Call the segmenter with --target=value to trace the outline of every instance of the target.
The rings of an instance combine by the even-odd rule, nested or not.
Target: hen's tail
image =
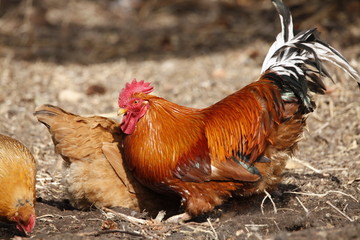
[[[47,127],[52,137],[55,147],[57,153],[61,154],[65,161],[72,161],[75,159],[83,159],[94,153],[98,150],[101,151],[103,142],[119,142],[122,134],[119,129],[119,124],[116,122],[110,119],[98,116],[88,117],[79,116],[65,111],[58,107],[50,105],[42,105],[36,109],[34,114],[37,119]]]
[[[54,127],[54,124],[56,127],[56,123],[58,123],[60,119],[74,118],[76,115],[69,113],[58,107],[51,105],[47,104],[39,107],[35,109],[34,116],[37,117],[38,121],[44,124],[48,129],[52,131]],[[61,120],[62,123],[68,121],[66,120]]]
[[[360,77],[357,72],[340,53],[329,45],[323,42],[318,38],[319,32],[315,29],[306,30],[294,36],[293,31],[293,27],[291,13],[281,0],[272,0],[280,16],[282,30],[277,37],[265,58],[262,68],[263,77],[273,80],[276,85],[281,89],[282,99],[286,102],[295,102],[304,106],[305,113],[313,111],[315,106],[310,97],[309,92],[323,94],[326,89],[322,79],[324,77],[332,78],[324,65],[324,61],[330,62],[341,68],[360,84]]]

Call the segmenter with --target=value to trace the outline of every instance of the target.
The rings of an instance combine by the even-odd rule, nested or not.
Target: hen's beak
[[[117,112],[118,117],[119,116],[124,115],[127,111],[127,109],[121,108],[119,108]]]

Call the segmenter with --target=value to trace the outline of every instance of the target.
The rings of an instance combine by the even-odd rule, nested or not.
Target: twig
[[[309,164],[308,162],[302,161],[301,160],[294,157],[292,159],[297,162],[310,169],[319,174],[322,174],[322,171],[317,169]]]
[[[97,218],[87,218],[88,221],[103,221],[103,219]]]
[[[243,226],[248,227],[268,227],[268,224],[246,224]]]
[[[272,204],[274,209],[274,213],[277,214],[277,209],[275,204],[270,194],[265,190],[264,191],[265,193],[269,198]]]
[[[278,210],[286,211],[290,211],[298,213],[300,213],[300,211],[290,208],[278,208]]]
[[[207,222],[209,223],[210,227],[212,230],[214,234],[214,239],[218,240],[218,238],[219,240],[218,235],[215,230],[211,222],[210,218],[207,218]]]
[[[71,218],[78,222],[80,222],[80,221],[76,216],[72,215],[66,215],[54,214],[54,216],[59,218],[60,219]]]
[[[40,216],[36,217],[37,222],[38,221],[47,222],[54,222],[54,220],[49,218],[54,218],[55,216],[51,214],[47,214]]]
[[[360,181],[360,177],[353,179],[348,182],[347,184],[351,184],[355,182]]]
[[[326,169],[321,170],[325,172],[330,171],[341,171],[348,170],[348,168],[324,168]]]
[[[300,204],[303,208],[307,215],[309,212],[309,211],[303,204],[298,197],[295,197]]]
[[[349,194],[347,194],[343,192],[334,190],[329,190],[331,191],[328,191],[322,194],[313,193],[297,192],[287,191],[283,193],[289,193],[293,194],[302,195],[311,196],[324,197],[331,193],[336,193],[344,195],[349,197],[353,199],[357,202],[359,201],[353,196]]]
[[[248,228],[249,226],[249,228],[254,230],[260,227],[268,227],[268,224],[246,224],[244,225],[247,232],[250,232]]]
[[[200,227],[193,227],[189,225],[186,225],[186,227],[194,231],[198,232],[202,232],[207,233],[212,235],[214,233],[211,231],[207,230]],[[181,232],[185,232],[187,231],[181,230],[179,231]]]
[[[37,177],[36,180],[39,181],[50,181],[54,179],[51,177]]]
[[[265,189],[264,192],[266,195],[263,199],[261,203],[261,211],[264,216],[264,203],[267,197],[268,198],[269,198],[272,204],[274,209],[274,213],[277,214],[277,209],[275,204],[271,197],[271,196]]]
[[[267,197],[268,196],[265,196],[262,201],[261,204],[261,211],[263,215],[265,214],[264,211],[264,203]]]
[[[281,230],[278,225],[276,221],[274,219],[273,221],[278,230],[281,231]]]
[[[327,123],[322,124],[315,132],[315,134],[321,134],[322,130],[329,126],[331,124],[327,122]]]
[[[139,224],[143,225],[147,223],[148,221],[146,220],[137,218],[120,213],[115,211],[108,208],[103,207],[102,210],[106,211],[104,212],[109,212],[113,214],[118,217],[119,217],[124,220],[134,224]]]
[[[116,229],[118,230],[104,230],[92,232],[77,233],[76,235],[81,237],[92,236],[99,236],[103,234],[120,233],[129,234],[129,235],[141,237],[146,238],[144,235],[134,232],[132,232],[124,230],[120,230]]]
[[[329,201],[326,201],[326,203],[332,207],[343,216],[349,220],[350,222],[354,222],[354,219],[351,218],[335,206]]]
[[[156,222],[160,223],[164,218],[166,214],[166,211],[161,211],[163,210],[159,211],[157,215],[154,220]]]
[[[54,215],[50,214],[46,214],[41,216],[36,217],[36,219],[40,219],[49,217],[54,218]]]

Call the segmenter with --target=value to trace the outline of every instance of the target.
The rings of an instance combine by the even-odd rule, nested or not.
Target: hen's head
[[[130,83],[126,83],[125,88],[122,89],[119,96],[118,104],[120,108],[118,112],[120,114],[124,114],[123,120],[121,124],[121,128],[124,133],[128,134],[132,134],[135,130],[136,124],[140,118],[144,116],[149,106],[148,101],[143,98],[140,94],[147,94],[152,92],[153,88],[149,82],[139,81],[139,82],[135,79]]]
[[[35,225],[35,220],[36,218],[34,208],[31,204],[27,202],[28,203],[21,203],[25,205],[20,207],[10,219],[11,221],[16,222],[16,225],[17,229],[27,234],[32,232],[33,229]]]

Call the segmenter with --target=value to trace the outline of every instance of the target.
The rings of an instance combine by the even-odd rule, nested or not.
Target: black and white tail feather
[[[340,53],[329,45],[318,39],[319,32],[315,29],[306,30],[294,36],[293,31],[293,26],[291,14],[289,10],[281,0],[272,0],[280,16],[282,31],[278,35],[265,58],[262,68],[263,77],[273,79],[274,83],[278,85],[282,92],[282,97],[285,102],[297,102],[304,106],[303,113],[311,112],[315,108],[315,104],[311,100],[309,92],[323,94],[326,89],[322,80],[323,76],[332,79],[329,73],[324,66],[323,61],[331,62],[341,68],[360,84],[360,76],[356,71]]]

